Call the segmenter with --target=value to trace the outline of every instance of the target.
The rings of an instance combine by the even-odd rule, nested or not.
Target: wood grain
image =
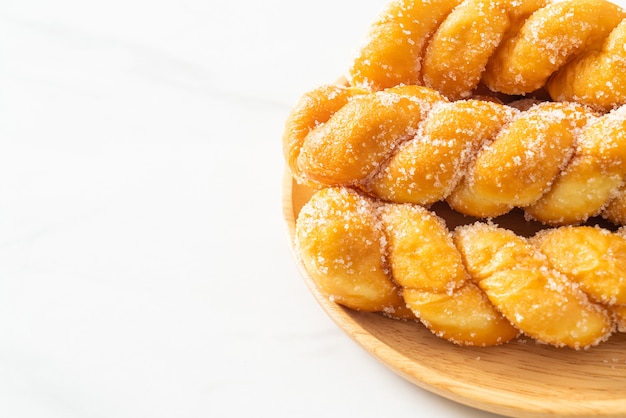
[[[376,358],[404,378],[420,387],[450,399],[482,410],[514,417],[626,417],[626,333],[616,334],[608,341],[586,351],[577,351],[540,345],[530,340],[520,339],[502,346],[487,348],[459,347],[437,337],[418,323],[392,320],[380,315],[349,310],[331,302],[320,293],[304,268],[295,257],[303,278],[314,297],[331,319],[355,341]],[[297,214],[313,193],[310,189],[297,185],[286,173],[283,188],[283,210],[291,241],[293,242]],[[514,215],[510,215],[509,223],[516,223]],[[523,227],[533,229],[537,225],[526,225]]]

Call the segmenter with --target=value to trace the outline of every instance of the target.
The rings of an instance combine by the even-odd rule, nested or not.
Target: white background
[[[0,417],[120,418],[281,416],[313,417],[356,416],[362,417],[403,416],[472,417],[491,416],[428,393],[395,375],[354,343],[326,317],[306,289],[293,262],[281,211],[281,182],[284,167],[281,146],[282,127],[289,109],[303,92],[342,75],[385,0],[360,1],[140,0],[81,1],[5,0],[0,3]]]

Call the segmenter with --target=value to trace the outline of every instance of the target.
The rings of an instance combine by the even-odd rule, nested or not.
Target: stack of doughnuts
[[[316,191],[297,217],[295,245],[303,265],[320,290],[337,303],[358,311],[381,312],[392,318],[418,320],[438,336],[460,345],[488,346],[502,344],[523,335],[541,343],[583,350],[608,339],[613,332],[626,332],[626,46],[626,12],[606,0],[567,0],[551,3],[541,0],[393,0],[373,25],[343,84],[324,85],[304,94],[287,119],[283,140],[285,160],[295,181]],[[502,226],[500,219],[518,217],[517,223],[539,225],[531,233]],[[463,222],[447,220],[446,213],[455,213]]]

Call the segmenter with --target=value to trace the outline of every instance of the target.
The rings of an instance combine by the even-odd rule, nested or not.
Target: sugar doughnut
[[[623,47],[626,40],[626,12],[616,5],[605,0],[569,0],[550,2],[539,0],[415,0],[393,0],[371,27],[367,39],[349,70],[350,83],[378,90],[402,84],[419,84],[434,88],[451,99],[466,98],[482,83],[492,91],[512,95],[526,95],[541,89],[547,89],[553,100],[578,102],[605,112],[626,102],[626,52]]]
[[[516,207],[524,208],[527,216],[550,225],[576,224],[598,215],[603,215],[620,225],[625,218],[619,216],[619,202],[611,206],[612,201],[619,198],[626,176],[626,105],[605,114],[597,114],[583,105],[563,102],[535,102],[511,106],[492,101],[471,99],[451,102],[432,89],[418,86],[401,86],[375,92],[340,86],[330,87],[324,86],[305,94],[288,119],[284,135],[285,153],[291,171],[299,182],[315,187],[345,185],[355,186],[374,196],[393,202],[429,205],[445,199],[457,211],[471,216],[491,218],[504,214]],[[341,107],[337,106],[337,97],[344,97]],[[329,93],[328,107],[323,97]]]
[[[546,231],[527,239],[509,230],[484,222],[461,226],[451,232],[436,214],[418,205],[390,203],[371,198],[351,188],[333,187],[319,190],[302,209],[296,223],[296,245],[309,274],[330,299],[351,308],[372,311],[401,312],[402,302],[396,299],[399,294],[409,310],[436,335],[460,345],[490,346],[506,343],[521,333],[542,343],[579,349],[596,345],[610,337],[618,325],[623,329],[623,297],[626,293],[626,280],[622,279],[626,240],[617,234],[597,229],[592,240],[583,239],[589,227],[562,227]],[[576,244],[576,255],[586,251],[590,257],[574,257],[563,255],[563,246]],[[609,249],[615,256],[600,263],[591,262],[602,249]],[[584,285],[592,279],[607,281],[602,285]]]

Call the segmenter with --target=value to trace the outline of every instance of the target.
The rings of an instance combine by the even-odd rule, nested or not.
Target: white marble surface
[[[70,0],[7,0],[0,3],[0,417],[21,418],[41,417],[86,418],[293,416],[302,417],[383,416],[487,417],[491,415],[456,404],[420,389],[394,374],[356,345],[326,317],[306,289],[293,263],[281,214],[281,178],[283,171],[280,137],[288,110],[302,93],[343,73],[370,23],[386,1],[338,1],[113,0],[105,2]]]

